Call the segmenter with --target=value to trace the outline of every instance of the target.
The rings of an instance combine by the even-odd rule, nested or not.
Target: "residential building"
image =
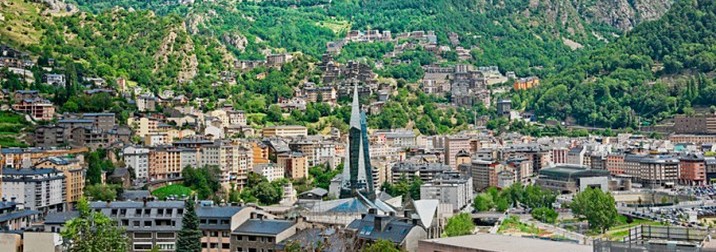
[[[716,115],[699,115],[691,116],[677,115],[674,119],[674,132],[677,134],[712,134],[716,133]]]
[[[390,183],[395,183],[404,178],[408,181],[411,182],[418,178],[423,182],[427,182],[432,181],[435,177],[439,175],[453,170],[450,166],[440,163],[426,163],[404,162],[397,162],[391,169]]]
[[[40,98],[36,98],[32,99],[25,99],[18,102],[12,105],[13,110],[23,113],[29,114],[34,120],[52,120],[54,116],[55,109],[52,103],[48,100]]]
[[[254,172],[263,176],[267,178],[268,181],[274,181],[281,178],[284,178],[285,170],[283,167],[275,163],[268,163],[264,164],[258,164],[253,167],[253,172]]]
[[[101,212],[116,221],[120,227],[124,228],[129,240],[129,251],[148,251],[156,248],[160,251],[176,251],[177,233],[181,230],[182,224],[182,218],[185,210],[184,202],[180,201],[152,201],[138,202],[126,201],[122,202],[118,201],[112,202],[90,202],[91,209]]]
[[[679,157],[679,179],[682,184],[693,186],[698,185],[704,185],[706,182],[706,164],[703,156],[698,154],[689,154],[684,156]]]
[[[253,160],[253,153],[251,148],[247,148],[241,143],[223,140],[219,140],[208,145],[204,145],[199,148],[198,159],[201,166],[211,165],[219,167],[222,173],[220,181],[226,186],[233,182],[242,189],[246,184],[246,181],[248,177],[248,172],[253,170],[254,165]]]
[[[500,169],[500,163],[490,160],[481,160],[477,159],[472,161],[469,169],[469,173],[473,180],[474,191],[481,191],[491,186],[497,186],[497,173]]]
[[[184,151],[192,151],[189,149],[167,147],[157,147],[157,148],[150,150],[148,154],[148,176],[150,181],[157,180],[161,180],[181,177],[181,173],[184,167],[182,166],[181,157],[182,157],[181,153]]]
[[[660,187],[674,187],[679,178],[679,166],[680,162],[679,159],[669,156],[652,155],[652,156],[645,157],[640,160],[639,173],[637,181],[642,183],[643,187],[651,188]]]
[[[465,137],[455,136],[449,136],[444,138],[444,152],[445,158],[444,156],[445,163],[453,168],[453,170],[457,170],[457,166],[456,159],[458,154],[462,151],[470,151],[470,143],[469,138]]]
[[[539,78],[535,77],[529,77],[525,78],[521,78],[515,81],[513,85],[513,89],[517,91],[518,90],[525,90],[530,89],[539,85],[541,83],[540,82]]]
[[[364,214],[361,219],[355,219],[345,228],[355,233],[353,239],[360,249],[380,240],[386,240],[391,242],[401,249],[407,251],[416,251],[418,248],[418,241],[427,238],[427,231],[418,225],[419,219],[402,220],[394,216],[378,215],[376,209],[370,209],[368,215]]]
[[[497,115],[502,117],[506,117],[508,118],[510,117],[511,107],[511,100],[507,99],[505,99],[497,101],[496,107],[497,109]]]
[[[63,74],[53,74],[47,73],[49,74],[44,74],[42,78],[43,82],[43,83],[54,86],[59,87],[65,87],[66,83],[65,75]]]
[[[41,212],[34,210],[18,208],[18,203],[12,201],[8,201],[4,197],[3,200],[0,204],[0,228],[4,231],[19,231],[24,230],[31,227],[33,223],[34,223],[40,220],[39,216]]]
[[[250,207],[228,206],[214,206],[212,203],[206,204],[202,203],[197,205],[196,212],[199,219],[199,228],[203,234],[201,241],[202,252],[225,252],[236,251],[231,249],[231,233],[236,229],[251,218],[251,214],[254,208]]]
[[[136,98],[136,102],[137,110],[141,112],[154,111],[156,110],[156,107],[158,103],[158,99],[152,95],[146,94],[142,94],[144,95],[141,95]]]
[[[585,160],[586,148],[583,146],[578,146],[570,149],[567,154],[567,164],[580,165],[585,165]]]
[[[472,179],[455,172],[448,173],[444,173],[439,175],[432,180],[420,186],[420,200],[433,199],[437,199],[443,204],[451,204],[454,212],[458,212],[465,207],[471,204],[474,198],[473,191]]]
[[[15,199],[16,203],[21,204],[27,209],[48,213],[47,212],[63,211],[66,197],[65,186],[64,182],[65,178],[62,172],[54,169],[34,168],[24,168],[20,169],[6,168],[2,168],[2,197],[8,199]]]
[[[611,153],[607,155],[606,160],[606,168],[609,172],[610,170],[611,175],[621,175],[625,173],[625,160],[626,154],[622,153]]]
[[[286,220],[256,219],[250,219],[243,223],[231,233],[231,247],[230,251],[239,251],[243,252],[256,251],[280,251],[278,244],[296,233],[297,224],[295,222]]]
[[[263,128],[262,133],[263,137],[299,137],[301,136],[306,137],[308,134],[307,128],[303,126],[293,125],[289,126],[277,126],[267,127]]]
[[[278,166],[284,167],[285,171],[285,175],[289,178],[295,179],[308,178],[308,170],[309,168],[306,157],[300,152],[291,152],[289,153],[282,153],[277,156],[277,162]]]
[[[51,157],[41,161],[35,165],[36,168],[55,169],[61,171],[64,175],[65,197],[65,201],[68,205],[68,209],[72,209],[74,205],[84,194],[86,176],[85,175],[86,171],[78,159],[63,157]]]
[[[150,149],[146,148],[134,146],[129,146],[123,149],[124,162],[127,167],[131,167],[134,172],[135,178],[140,179],[149,179],[149,155]]]

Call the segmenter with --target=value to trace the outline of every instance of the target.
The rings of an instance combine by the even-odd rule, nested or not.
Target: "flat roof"
[[[518,252],[530,251],[573,252],[593,252],[592,246],[564,242],[550,241],[532,238],[527,238],[493,234],[478,234],[474,235],[424,240],[420,241],[420,244],[424,242],[471,249],[483,251]]]

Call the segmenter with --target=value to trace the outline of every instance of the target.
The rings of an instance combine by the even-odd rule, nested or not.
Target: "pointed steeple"
[[[351,110],[350,127],[353,128],[361,128],[360,119],[361,118],[360,113],[359,95],[358,92],[358,86],[357,83],[354,87],[352,106]]]

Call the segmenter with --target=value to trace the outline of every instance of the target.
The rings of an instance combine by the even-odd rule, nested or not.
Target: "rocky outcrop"
[[[587,21],[598,22],[608,24],[621,30],[630,30],[640,22],[658,19],[668,10],[673,2],[673,0],[618,0],[602,1],[591,1],[591,5],[584,6],[583,13]]]
[[[243,52],[248,43],[247,38],[239,34],[235,34],[233,33],[231,34],[224,34],[222,37],[223,42],[236,48]]]

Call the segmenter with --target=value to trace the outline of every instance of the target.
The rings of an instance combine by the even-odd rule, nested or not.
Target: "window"
[[[252,241],[256,241],[256,238],[258,237],[252,236],[248,236],[249,239],[247,240]]]
[[[134,233],[134,238],[137,239],[148,239],[152,238],[152,233]]]
[[[135,216],[140,216],[142,212],[141,209],[135,209]]]
[[[157,233],[157,238],[161,238],[165,239],[170,238],[175,238],[175,233]]]
[[[111,211],[111,215],[116,215],[118,211],[117,209],[112,209]]]
[[[157,209],[157,214],[159,215],[163,215],[164,213],[164,209]]]
[[[214,231],[210,232],[210,237],[218,237],[218,232]]]
[[[150,243],[134,243],[134,250],[151,250],[152,248],[152,244]]]
[[[144,221],[144,224],[145,228],[148,228],[152,226],[152,221]]]
[[[157,246],[160,250],[174,250],[175,248],[175,244],[172,242],[159,242],[158,241]]]
[[[207,243],[201,243],[201,247],[203,248],[207,248],[207,246],[208,248]]]
[[[140,221],[133,221],[133,226],[134,228],[138,228],[140,225]]]
[[[221,248],[224,249],[230,249],[230,243],[222,243]]]

